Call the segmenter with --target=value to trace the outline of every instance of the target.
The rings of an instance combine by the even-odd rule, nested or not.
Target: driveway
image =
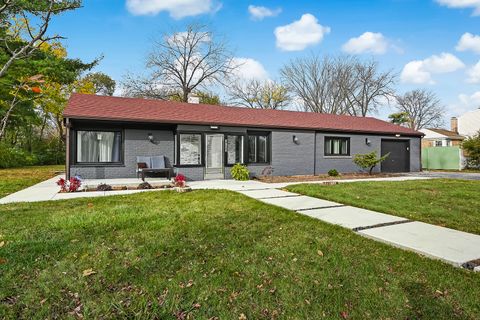
[[[412,176],[426,177],[433,178],[459,179],[464,180],[480,180],[480,173],[474,173],[452,172],[448,172],[428,171],[424,171],[422,172],[409,174]]]

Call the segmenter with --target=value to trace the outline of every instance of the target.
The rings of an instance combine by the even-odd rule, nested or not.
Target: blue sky
[[[239,0],[84,0],[83,8],[56,18],[50,30],[68,37],[66,43],[70,56],[90,60],[102,54],[106,56],[97,68],[119,81],[127,71],[139,72],[143,70],[143,61],[151,46],[152,39],[169,30],[176,29],[180,31],[188,22],[202,22],[211,24],[214,29],[226,37],[238,58],[249,59],[244,74],[254,77],[276,79],[281,66],[292,58],[304,56],[314,53],[325,54],[351,53],[367,59],[373,56],[383,69],[394,69],[399,75],[398,92],[418,88],[427,88],[437,93],[448,110],[447,117],[480,107],[480,0],[378,0],[360,1],[307,0],[285,1],[259,0],[251,1]],[[393,110],[384,109],[378,116],[384,117]]]

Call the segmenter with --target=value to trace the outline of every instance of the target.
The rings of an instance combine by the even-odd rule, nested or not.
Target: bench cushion
[[[140,163],[144,163],[148,166],[146,167],[149,168],[151,167],[151,157],[142,156],[138,156],[136,157],[137,161],[136,159],[137,164]]]
[[[151,158],[151,168],[154,169],[165,169],[165,160],[164,156],[154,156],[152,157]]]

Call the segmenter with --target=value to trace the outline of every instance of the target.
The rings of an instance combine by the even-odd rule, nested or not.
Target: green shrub
[[[0,168],[9,168],[27,166],[34,165],[38,163],[38,159],[35,154],[31,154],[21,149],[9,146],[0,142]]]
[[[335,169],[332,169],[328,171],[328,175],[332,177],[335,177],[339,176],[339,172]]]
[[[249,180],[249,174],[250,174],[248,169],[246,166],[239,163],[236,163],[231,169],[231,174],[234,180],[244,181]]]
[[[462,148],[466,151],[467,155],[467,167],[472,168],[478,168],[480,165],[480,130],[476,135],[467,139],[463,141],[462,146]]]
[[[371,175],[373,170],[377,164],[383,162],[389,155],[389,153],[383,156],[384,157],[377,158],[377,155],[375,151],[372,152],[367,154],[356,154],[354,157],[353,162],[358,166],[362,168],[362,169],[369,170],[369,174]]]

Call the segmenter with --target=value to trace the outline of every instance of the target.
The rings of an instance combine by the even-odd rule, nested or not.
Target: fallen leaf
[[[241,320],[247,320],[247,316],[246,318],[245,314],[242,313],[242,315],[241,313],[238,319]]]
[[[5,245],[5,241],[1,241],[0,244],[0,248],[4,246]]]
[[[192,306],[196,309],[198,309],[202,306],[198,303],[196,303]]]
[[[317,254],[322,257],[324,256],[324,253],[320,250],[319,251],[318,249]]]
[[[347,319],[348,317],[348,313],[346,311],[342,311],[341,313],[340,311],[340,315],[343,319]]]
[[[93,269],[89,268],[91,269],[87,269],[83,271],[83,276],[85,277],[96,274],[96,273]]]
[[[6,259],[2,258],[0,258],[0,264],[4,264],[8,261]]]

